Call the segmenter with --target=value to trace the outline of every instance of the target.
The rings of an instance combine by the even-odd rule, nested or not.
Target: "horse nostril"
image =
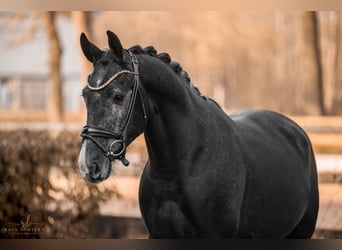
[[[98,166],[97,162],[93,162],[92,167],[92,172],[91,170],[92,176],[92,177],[96,179],[97,178],[101,175],[101,169],[99,165]]]

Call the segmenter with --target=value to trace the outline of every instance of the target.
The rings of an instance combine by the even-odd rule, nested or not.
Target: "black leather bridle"
[[[106,157],[108,157],[111,162],[116,159],[121,161],[125,166],[129,166],[129,161],[125,158],[126,148],[124,133],[131,119],[133,113],[133,109],[136,101],[137,94],[139,93],[139,95],[144,117],[145,125],[146,127],[147,116],[145,106],[142,98],[139,74],[138,69],[139,68],[138,61],[135,55],[131,51],[127,51],[130,55],[134,71],[123,70],[117,73],[112,77],[104,84],[99,87],[93,87],[88,84],[88,88],[94,91],[97,91],[106,87],[119,76],[123,74],[134,74],[134,82],[127,112],[125,122],[122,127],[120,133],[115,133],[110,130],[104,128],[86,125],[84,126],[81,134],[82,142],[86,139],[89,139],[101,149]],[[111,139],[113,140],[106,149],[95,139],[99,137],[102,138]],[[119,150],[114,151],[115,145]]]

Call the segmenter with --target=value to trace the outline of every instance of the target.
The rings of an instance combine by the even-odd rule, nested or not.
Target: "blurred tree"
[[[338,20],[337,35],[336,62],[336,87],[334,91],[334,114],[338,114],[341,115],[342,113],[342,56],[341,41],[342,35],[341,37],[342,31],[342,13],[338,13]]]
[[[321,51],[322,73],[322,91],[324,114],[331,115],[336,112],[335,101],[336,96],[337,80],[338,71],[337,69],[338,63],[339,31],[339,14],[335,11],[323,11],[315,13],[318,20],[320,51]]]
[[[310,27],[311,25],[312,33],[312,43],[314,50],[314,56],[316,65],[317,79],[316,81],[318,89],[318,96],[319,106],[321,113],[321,115],[325,115],[326,111],[324,103],[323,82],[323,72],[322,57],[322,53],[320,45],[320,34],[319,25],[318,14],[315,12],[304,12],[303,14],[306,18],[307,23],[306,25]]]
[[[90,28],[91,17],[92,13],[91,12],[79,11],[72,11],[71,14],[71,18],[72,18],[75,29],[76,42],[77,41],[79,41],[80,34],[83,32],[87,34],[87,37],[91,39],[92,37],[92,32]],[[86,84],[88,75],[91,70],[91,65],[83,55],[83,53],[80,47],[81,46],[78,46],[81,60],[81,81],[85,84]]]
[[[90,28],[91,18],[92,14],[91,12],[79,11],[72,11],[71,14],[71,18],[72,18],[75,29],[76,42],[77,41],[79,41],[80,34],[83,32],[86,33],[89,39],[92,39],[92,32]],[[88,79],[88,75],[91,71],[91,65],[83,55],[83,53],[80,46],[77,46],[80,54],[81,64],[81,81],[85,86],[86,84]],[[82,119],[85,120],[86,113],[85,110],[85,105],[81,105],[81,112],[83,116]]]
[[[61,59],[62,49],[61,45],[56,28],[55,21],[56,12],[44,12],[43,18],[44,18],[45,27],[49,43],[49,70],[51,87],[50,92],[50,96],[48,106],[48,110],[49,120],[52,122],[57,122],[62,121],[63,117],[62,87],[61,66]]]

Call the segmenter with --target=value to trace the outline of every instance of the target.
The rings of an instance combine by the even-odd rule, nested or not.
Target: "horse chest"
[[[229,206],[232,204],[236,204],[236,202],[231,202],[226,198],[227,192],[217,192],[217,188],[213,188],[213,181],[206,181],[201,178],[191,178],[177,182],[164,182],[153,180],[143,175],[140,190],[140,206],[143,217],[152,238],[177,238],[220,237],[221,231],[229,227],[228,231],[234,233],[237,228],[237,223],[235,214],[238,210]]]
[[[155,238],[189,238],[196,237],[196,229],[189,218],[188,213],[184,209],[181,195],[178,193],[177,188],[173,189],[165,190],[156,189],[155,186],[145,182],[141,187],[140,194],[140,207],[145,222],[149,230],[150,237]]]

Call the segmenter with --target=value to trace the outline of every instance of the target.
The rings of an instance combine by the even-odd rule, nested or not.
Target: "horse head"
[[[121,160],[124,165],[130,164],[125,157],[126,148],[137,136],[143,132],[146,121],[146,116],[145,107],[143,101],[143,92],[138,73],[138,61],[134,54],[126,50],[124,50],[119,39],[114,33],[107,31],[109,49],[105,50],[101,50],[97,46],[90,42],[84,33],[81,34],[80,41],[82,50],[85,56],[93,65],[93,72],[89,75],[87,86],[83,89],[82,94],[86,105],[87,113],[87,122],[83,130],[81,135],[83,139],[79,159],[79,167],[81,175],[86,181],[93,183],[98,183],[108,178],[111,172],[111,163],[115,160]]]

